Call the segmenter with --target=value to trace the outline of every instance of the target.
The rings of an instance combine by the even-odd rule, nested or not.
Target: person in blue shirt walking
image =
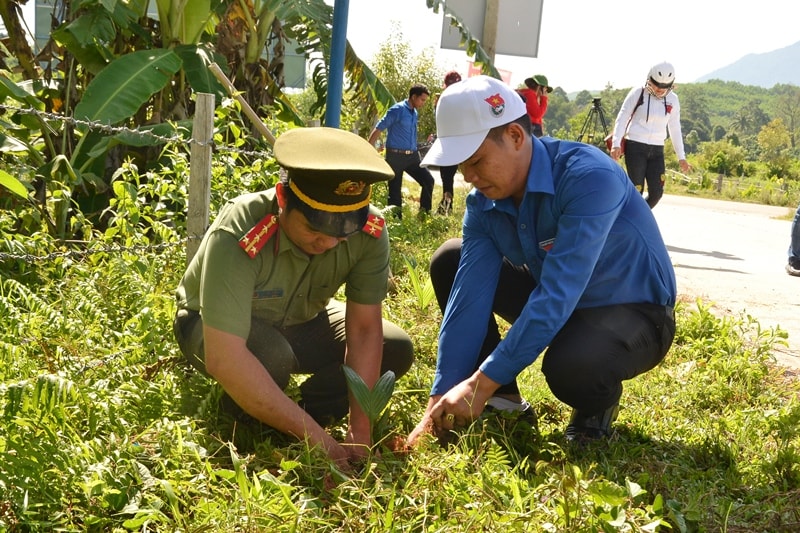
[[[426,412],[407,440],[413,446],[425,432],[442,435],[477,418],[487,406],[506,411],[529,411],[516,386],[516,376],[543,354],[542,369],[551,392],[574,410],[565,432],[567,440],[597,439],[611,435],[623,388],[622,383],[656,367],[664,358],[674,339],[675,273],[652,212],[620,166],[592,145],[532,136],[525,105],[513,89],[497,79],[479,75],[443,91],[437,110],[437,139],[421,164],[426,165],[459,164],[465,180],[474,187],[467,197],[462,239],[449,240],[438,249],[431,261],[431,277],[444,315],[440,330],[436,372]],[[502,340],[492,314],[497,314],[512,324]]]
[[[410,88],[408,99],[391,106],[369,135],[368,142],[374,146],[383,131],[388,132],[385,144],[385,159],[395,173],[394,177],[389,183],[388,206],[397,206],[396,215],[402,218],[402,176],[405,171],[421,186],[420,211],[427,213],[431,212],[434,178],[428,169],[420,167],[420,158],[417,139],[418,110],[425,105],[430,95],[429,90],[423,85],[415,85]]]
[[[786,272],[792,276],[800,276],[800,205],[798,205],[796,212],[791,225],[790,240],[790,244],[788,252],[788,261],[786,267]]]

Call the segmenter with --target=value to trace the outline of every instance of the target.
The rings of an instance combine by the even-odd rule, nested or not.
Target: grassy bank
[[[354,476],[343,476],[315,450],[267,428],[242,425],[219,411],[220,389],[185,366],[171,334],[174,289],[184,269],[184,251],[177,234],[154,246],[144,235],[130,239],[126,248],[98,242],[77,254],[49,247],[45,240],[6,245],[16,256],[5,259],[0,294],[0,525],[2,531],[652,531],[790,532],[800,528],[800,408],[798,383],[772,362],[771,347],[783,339],[780,331],[764,331],[744,316],[717,317],[702,302],[682,301],[678,307],[678,336],[665,362],[655,370],[627,383],[614,438],[582,447],[566,443],[563,433],[570,410],[550,395],[536,363],[519,377],[523,393],[536,406],[539,429],[501,418],[486,418],[460,433],[447,449],[430,440],[411,454],[395,454],[385,445],[413,428],[424,408],[435,365],[435,348],[440,314],[426,286],[428,259],[440,242],[460,232],[460,215],[416,219],[416,203],[410,198],[403,222],[392,222],[394,288],[384,314],[412,334],[418,358],[411,372],[397,383],[395,393],[376,430],[383,440]]]

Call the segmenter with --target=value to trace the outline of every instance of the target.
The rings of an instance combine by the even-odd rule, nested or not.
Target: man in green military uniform
[[[343,465],[365,454],[371,443],[368,417],[349,396],[341,366],[343,362],[356,371],[370,388],[387,369],[399,377],[407,372],[413,361],[413,343],[403,330],[382,318],[382,301],[386,295],[389,266],[389,240],[377,210],[369,204],[371,183],[392,179],[393,171],[366,141],[351,133],[331,128],[300,128],[281,134],[274,146],[275,159],[288,173],[273,189],[239,196],[224,206],[205,235],[176,292],[178,310],[173,328],[181,350],[195,368],[217,380],[226,392],[247,414],[274,428],[319,446],[334,460]],[[350,414],[345,446],[339,443],[322,428],[344,416]],[[283,392],[293,373],[312,374],[300,387],[301,397],[298,405]],[[343,284],[346,304],[332,299]]]

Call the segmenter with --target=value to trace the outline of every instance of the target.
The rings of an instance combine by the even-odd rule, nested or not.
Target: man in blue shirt
[[[675,329],[673,306],[677,295],[674,271],[654,216],[621,167],[596,148],[585,144],[532,136],[524,103],[510,87],[492,77],[478,76],[455,85],[443,93],[437,107],[437,139],[422,164],[442,165],[459,164],[465,180],[475,188],[468,195],[462,238],[446,242],[432,258],[431,275],[444,316],[440,332],[436,375],[426,412],[408,440],[412,445],[426,432],[443,433],[473,421],[487,406],[510,411],[530,408],[520,396],[514,379],[546,349],[541,367],[553,395],[574,409],[565,434],[567,440],[600,438],[610,435],[622,392],[622,383],[659,365],[671,345]],[[501,341],[493,312],[513,324]]]
[[[434,178],[427,169],[420,166],[420,157],[417,147],[417,138],[418,110],[424,106],[430,95],[429,90],[424,85],[415,85],[410,88],[408,98],[392,106],[371,132],[368,141],[374,146],[383,131],[388,131],[385,146],[386,160],[395,173],[394,177],[389,183],[388,205],[397,207],[396,215],[402,218],[402,176],[405,171],[421,186],[420,205],[421,211],[429,213],[431,209]]]

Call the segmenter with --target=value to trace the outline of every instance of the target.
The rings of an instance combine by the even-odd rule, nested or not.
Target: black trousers
[[[256,317],[252,318],[250,334],[247,340],[247,346],[267,370],[278,386],[283,389],[288,385],[291,374],[312,374],[300,385],[301,399],[299,403],[319,424],[328,425],[344,417],[349,409],[348,391],[345,377],[341,369],[345,353],[345,305],[333,300],[327,309],[308,322],[288,327],[277,328]],[[198,311],[178,310],[174,322],[174,332],[180,349],[194,367],[207,376],[202,331],[202,320]],[[391,369],[398,379],[410,369],[414,357],[412,341],[403,330],[389,321],[383,320],[384,343],[381,375]]]
[[[388,205],[397,206],[402,208],[402,181],[404,172],[409,174],[421,187],[420,208],[423,211],[430,212],[432,207],[432,198],[435,180],[430,172],[426,168],[420,167],[420,159],[419,152],[415,152],[411,154],[403,154],[390,151],[387,149],[386,156],[386,160],[394,172],[394,177],[389,183],[389,187]]]
[[[542,367],[549,388],[558,399],[572,407],[588,414],[599,413],[619,401],[622,393],[622,382],[652,369],[662,361],[672,343],[675,331],[674,311],[671,307],[645,303],[632,303],[575,310],[564,326],[556,335],[544,353]],[[536,285],[526,268],[517,267],[504,260],[493,305],[493,313],[513,324],[520,315]],[[440,307],[443,312],[452,287],[461,254],[461,239],[451,239],[443,244],[433,255],[430,270],[432,281]],[[492,315],[486,337],[480,350],[476,369],[494,349],[501,339],[496,320]],[[519,390],[515,382],[501,386],[496,393],[513,393]]]
[[[656,205],[663,196],[665,169],[664,146],[645,144],[627,139],[624,158],[628,176],[640,192],[644,194],[644,184],[646,179],[647,187],[647,193],[646,200],[651,209]]]
[[[454,180],[458,167],[456,164],[451,166],[444,166],[439,168],[439,171],[442,182],[443,193],[448,193],[452,199],[454,192]]]

